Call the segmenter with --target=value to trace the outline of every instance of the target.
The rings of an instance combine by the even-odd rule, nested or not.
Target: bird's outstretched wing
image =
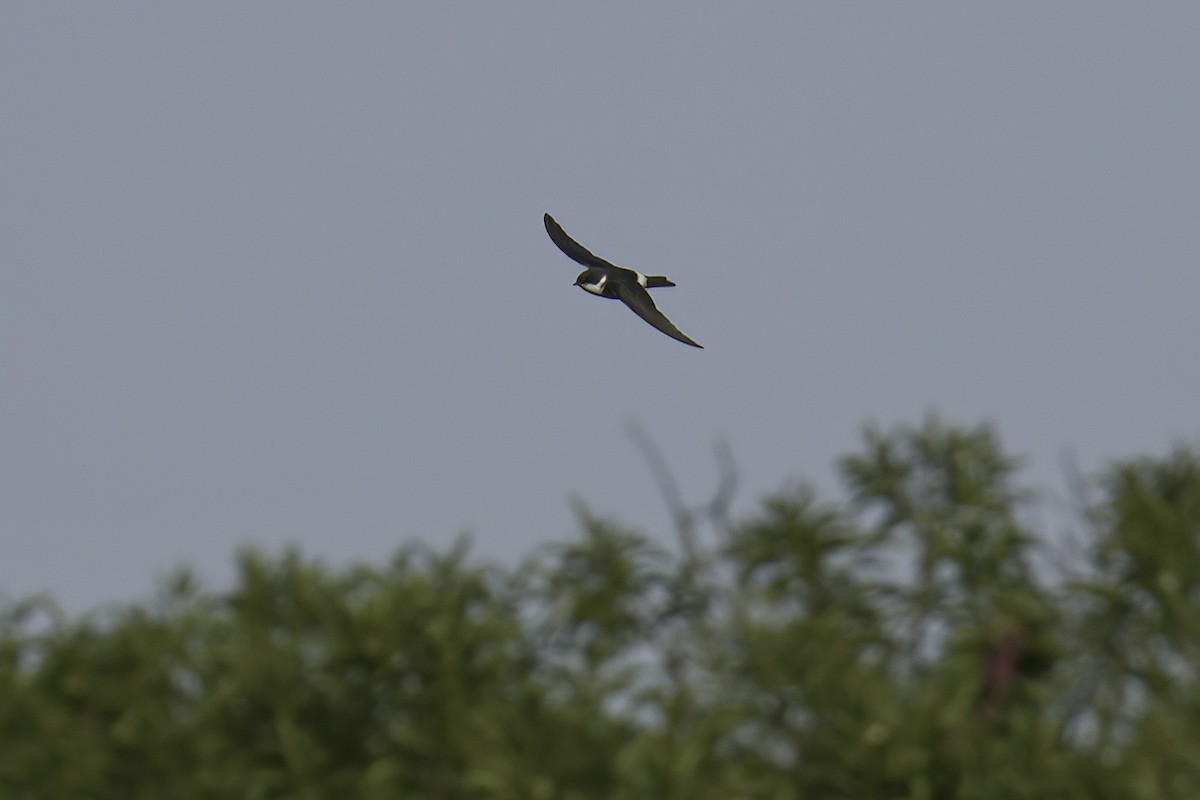
[[[595,255],[571,238],[547,212],[544,216],[545,226],[548,234],[557,247],[573,260],[585,266],[623,269]]]
[[[642,319],[663,333],[679,341],[694,347],[704,348],[681,332],[662,312],[658,310],[647,290],[639,285],[621,282],[616,287],[619,298]]]

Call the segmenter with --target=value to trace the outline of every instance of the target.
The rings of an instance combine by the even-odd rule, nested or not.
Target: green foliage
[[[472,564],[464,544],[443,555],[406,548],[385,566],[334,571],[295,554],[242,553],[236,588],[222,595],[200,590],[186,571],[173,578],[157,601],[72,620],[40,598],[0,608],[0,798],[519,798],[532,800],[766,798],[1200,798],[1200,451],[1181,447],[1165,458],[1116,463],[1094,481],[1083,520],[1090,534],[1066,573],[1051,574],[1045,536],[1027,526],[1029,494],[1016,484],[1016,464],[989,428],[962,429],[931,418],[919,426],[867,431],[864,450],[841,461],[848,501],[824,500],[805,487],[766,499],[755,516],[717,531],[713,545],[680,556],[579,506],[580,540],[540,552],[512,571]]]

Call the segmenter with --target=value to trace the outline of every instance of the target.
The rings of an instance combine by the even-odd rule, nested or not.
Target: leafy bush
[[[700,547],[689,519],[681,555],[580,508],[581,540],[538,553],[513,571],[472,564],[464,544],[443,555],[405,548],[388,564],[333,571],[291,552],[275,559],[243,552],[237,584],[230,593],[207,593],[181,572],[154,602],[70,620],[44,599],[8,604],[0,622],[0,795],[7,798],[562,798],[720,798],[1197,798],[1200,787],[1200,452],[1182,447],[1165,458],[1118,462],[1093,481],[1082,520],[1088,539],[1062,568],[1043,534],[1028,527],[1029,494],[1015,483],[1015,463],[988,428],[960,429],[930,419],[918,427],[868,431],[863,451],[840,462],[850,497],[844,502],[823,500],[806,487],[765,499],[755,517],[729,525],[713,514],[713,543]]]

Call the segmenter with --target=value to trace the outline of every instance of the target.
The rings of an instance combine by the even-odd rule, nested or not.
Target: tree
[[[767,498],[753,517],[729,525],[710,504],[713,536],[703,543],[699,516],[677,513],[682,546],[677,554],[580,506],[580,540],[540,551],[511,571],[471,562],[465,543],[442,555],[406,547],[387,564],[333,571],[292,551],[275,559],[253,551],[241,553],[239,579],[229,592],[204,591],[183,571],[152,601],[72,620],[40,598],[7,604],[0,621],[0,796],[16,798],[688,798],[1200,798],[1200,451],[1182,446],[1164,458],[1118,462],[1090,481],[1082,518],[1088,538],[1057,572],[1045,537],[1028,525],[1031,494],[1017,483],[1017,466],[988,427],[960,428],[931,417],[918,426],[868,430],[863,448],[840,463],[847,499],[824,499],[805,486]]]

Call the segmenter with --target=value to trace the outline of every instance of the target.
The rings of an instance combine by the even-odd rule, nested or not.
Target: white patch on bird
[[[602,295],[607,279],[607,275],[600,277],[599,281],[593,284],[587,283],[580,284],[582,288],[591,293],[598,295]]]
[[[645,288],[647,287],[647,276],[632,268],[617,264],[613,265],[618,267],[618,268],[635,274],[638,284]]]

